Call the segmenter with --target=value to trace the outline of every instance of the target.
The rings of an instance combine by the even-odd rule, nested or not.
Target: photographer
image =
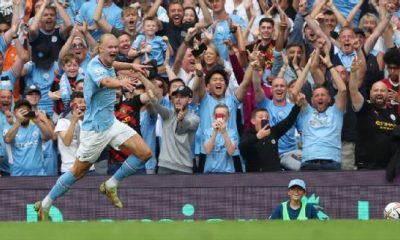
[[[45,115],[40,112],[36,113],[32,111],[32,106],[27,100],[21,100],[16,102],[14,108],[14,114],[15,120],[12,126],[5,127],[4,136],[4,142],[9,145],[11,152],[9,156],[10,168],[10,176],[36,176],[45,175],[45,169],[46,165],[43,156],[42,142],[44,142],[52,138],[53,134],[46,125],[48,121]]]

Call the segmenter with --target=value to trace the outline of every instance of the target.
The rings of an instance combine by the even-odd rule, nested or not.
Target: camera
[[[35,111],[29,111],[28,113],[23,116],[30,119],[36,118],[36,114]]]

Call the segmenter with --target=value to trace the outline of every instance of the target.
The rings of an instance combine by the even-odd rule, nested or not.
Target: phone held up
[[[200,56],[203,52],[207,50],[207,45],[204,43],[203,43],[199,45],[198,49],[193,49],[192,52],[193,56],[196,57]]]
[[[36,118],[36,114],[35,111],[29,111],[28,113],[23,116],[30,119]]]
[[[261,122],[261,127],[263,128],[268,125],[269,125],[269,120],[267,119],[262,119]]]

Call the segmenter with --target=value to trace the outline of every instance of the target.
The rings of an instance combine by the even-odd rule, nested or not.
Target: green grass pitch
[[[105,223],[99,222],[75,222],[51,223],[0,222],[0,239],[5,240],[32,240],[36,239],[45,240],[87,240],[91,239],[100,240],[114,240],[135,239],[142,240],[151,239],[160,240],[164,239],[179,240],[200,240],[227,239],[231,240],[240,239],[246,240],[261,239],[272,239],[309,240],[313,239],[324,240],[340,240],[344,239],[357,240],[385,240],[387,239],[400,240],[400,221],[371,220],[369,221],[343,220],[291,222],[275,221],[263,221],[259,220],[254,222],[237,222],[233,221],[217,222],[183,222],[161,223],[157,222],[145,223],[137,221],[125,221]]]

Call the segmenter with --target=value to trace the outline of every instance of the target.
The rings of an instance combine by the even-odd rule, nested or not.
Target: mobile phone
[[[269,124],[269,120],[267,119],[262,119],[261,122],[261,127],[264,128],[265,126]]]
[[[29,111],[28,113],[24,115],[26,118],[32,119],[36,117],[36,115],[35,111]]]
[[[207,51],[207,45],[204,43],[203,43],[199,45],[198,49],[193,49],[192,52],[193,56],[196,57],[200,56],[206,49]]]
[[[216,113],[215,115],[215,119],[223,119],[225,116],[225,114],[221,113]]]

